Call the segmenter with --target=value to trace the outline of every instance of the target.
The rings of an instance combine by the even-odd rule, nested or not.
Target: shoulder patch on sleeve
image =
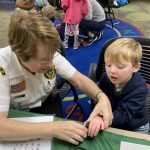
[[[5,76],[6,74],[4,69],[0,66],[0,76]]]

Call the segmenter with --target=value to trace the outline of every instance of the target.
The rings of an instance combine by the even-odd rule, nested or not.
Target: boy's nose
[[[112,65],[110,69],[111,74],[112,73],[116,73],[116,67]]]

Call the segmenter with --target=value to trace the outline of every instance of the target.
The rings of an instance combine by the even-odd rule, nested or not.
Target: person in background
[[[62,0],[49,0],[49,3],[53,6],[54,6],[55,9],[61,9],[61,5],[60,7],[61,3],[60,5],[61,1]]]
[[[41,9],[45,6],[50,6],[49,2],[46,0],[16,0],[15,5],[16,5],[16,9],[14,10],[19,11],[25,10],[28,11],[32,13],[36,13],[41,11]]]
[[[56,25],[54,23],[55,19],[57,16],[57,12],[56,12],[54,7],[49,5],[50,6],[45,6],[42,8],[42,12],[43,16],[49,20],[54,24],[52,25]]]
[[[79,24],[82,18],[83,18],[88,14],[89,8],[88,4],[88,0],[62,0],[61,3],[61,7],[64,9],[65,13],[65,19],[64,17],[65,25],[65,30],[64,47],[67,48],[68,48],[68,42],[69,36],[74,36],[74,43],[73,47],[74,49],[78,49],[79,45],[78,41],[79,29]]]
[[[34,6],[34,0],[16,0],[15,5],[16,6],[15,10],[16,12],[23,11],[27,11],[27,12],[36,14],[37,12],[37,11]]]
[[[88,0],[89,4],[89,11],[88,15],[84,16],[86,17],[82,19],[79,26],[80,30],[81,33],[79,34],[88,35],[90,38],[88,44],[89,45],[90,45],[97,40],[101,38],[103,34],[103,30],[105,26],[106,22],[106,19],[104,10],[100,4],[95,0]]]
[[[53,6],[45,6],[41,9],[43,10],[41,11],[44,17],[46,18],[51,22],[58,32],[59,33],[60,33],[60,29],[62,22],[62,20],[64,15],[63,11],[62,13],[58,13]],[[63,43],[62,44],[63,46]]]
[[[46,6],[51,6],[48,1],[49,0],[34,0],[34,6],[37,11],[41,11],[42,8]]]
[[[111,44],[109,45],[105,52],[104,56],[106,73],[103,74],[100,80],[99,86],[108,97],[110,101],[112,108],[114,118],[113,118],[111,127],[127,130],[143,133],[148,134],[149,129],[149,125],[146,110],[146,98],[148,93],[148,89],[146,85],[146,81],[145,80],[138,71],[140,68],[140,63],[142,56],[142,48],[138,42],[131,38],[121,38],[116,40]],[[91,136],[95,135],[95,133],[92,128],[95,128],[100,129],[96,127],[102,126],[101,125],[101,118],[102,117],[98,116],[100,120],[99,126],[94,123],[97,123],[97,118],[94,119],[90,122],[93,126],[89,128],[89,132]]]
[[[19,12],[12,15],[10,22],[8,34],[10,46],[0,49],[0,84],[1,88],[0,99],[0,141],[20,141],[39,138],[43,138],[50,139],[54,137],[59,139],[64,140],[76,145],[83,141],[87,136],[87,127],[86,127],[78,122],[72,121],[62,121],[46,122],[36,123],[16,121],[8,118],[8,113],[10,108],[13,108],[25,111],[44,114],[52,114],[56,113],[56,109],[61,108],[60,104],[61,104],[60,100],[52,101],[51,98],[51,94],[55,87],[56,79],[56,74],[58,74],[63,78],[70,82],[73,85],[78,88],[88,96],[98,102],[88,119],[89,123],[95,116],[99,115],[103,116],[104,124],[104,128],[106,128],[111,124],[112,118],[112,113],[110,103],[107,97],[92,80],[82,74],[73,67],[59,52],[60,40],[58,33],[51,23],[40,14],[36,15],[25,12]]]
[[[64,38],[64,32],[65,24],[64,17],[65,19],[65,14],[66,13],[63,12],[59,13],[59,16],[58,14],[60,21],[60,25],[58,29],[59,34],[60,36],[60,38],[63,42]]]

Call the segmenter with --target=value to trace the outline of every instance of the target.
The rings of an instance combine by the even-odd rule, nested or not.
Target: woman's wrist
[[[104,92],[101,90],[99,90],[96,94],[94,99],[96,103],[98,103],[100,99],[99,96]]]

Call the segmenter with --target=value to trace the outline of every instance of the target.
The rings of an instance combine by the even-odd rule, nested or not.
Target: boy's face
[[[127,82],[132,76],[133,72],[137,72],[140,68],[140,64],[139,64],[135,66],[132,65],[131,62],[124,60],[120,62],[122,63],[113,63],[108,59],[106,59],[105,62],[105,67],[108,78],[110,79],[113,84],[122,84]]]

